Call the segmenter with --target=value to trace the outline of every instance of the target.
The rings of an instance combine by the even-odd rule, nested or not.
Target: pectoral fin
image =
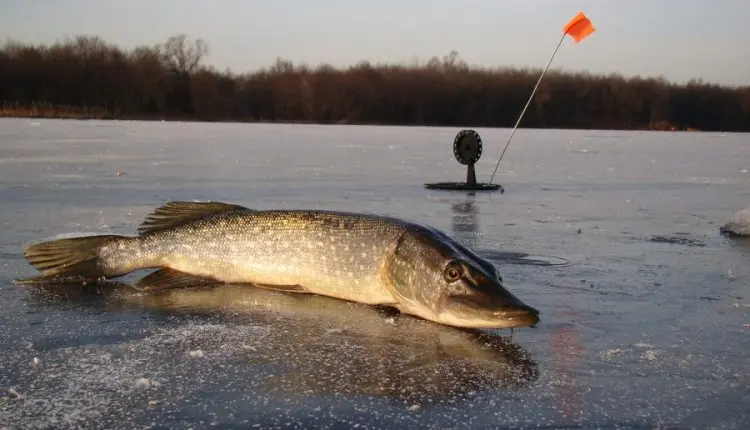
[[[138,288],[144,290],[155,290],[179,288],[187,288],[207,286],[212,285],[223,284],[223,282],[211,278],[198,276],[182,272],[169,268],[165,268],[156,271],[138,280],[135,285]]]

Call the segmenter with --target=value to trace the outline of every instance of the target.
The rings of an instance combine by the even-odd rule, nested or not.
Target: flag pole
[[[518,119],[507,140],[504,150],[503,150],[490,179],[489,183],[492,184],[495,174],[513,136],[533,98],[534,95],[537,90],[555,55],[559,49],[568,32],[564,32],[550,58],[546,66],[542,72],[529,98]]]

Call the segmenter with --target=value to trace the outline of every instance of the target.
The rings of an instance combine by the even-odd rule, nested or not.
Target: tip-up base
[[[504,192],[504,188],[500,184],[477,183],[471,184],[464,182],[439,182],[437,183],[428,183],[424,184],[427,189],[445,190],[466,191],[494,191],[498,190],[502,193]]]

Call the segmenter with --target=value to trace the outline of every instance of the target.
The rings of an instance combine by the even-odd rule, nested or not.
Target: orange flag
[[[583,12],[579,12],[564,28],[564,32],[572,37],[575,40],[576,44],[595,31],[595,29],[590,21]]]

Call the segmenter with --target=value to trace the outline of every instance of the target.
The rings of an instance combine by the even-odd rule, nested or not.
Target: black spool
[[[461,164],[468,165],[473,165],[480,159],[482,152],[482,143],[481,138],[477,132],[473,130],[461,130],[456,136],[453,143],[453,150],[455,157]]]

